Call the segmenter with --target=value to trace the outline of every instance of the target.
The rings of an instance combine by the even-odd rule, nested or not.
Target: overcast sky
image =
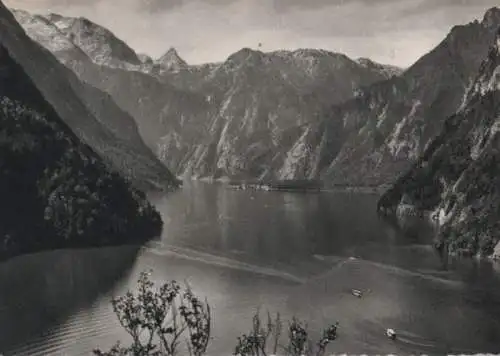
[[[170,47],[175,47],[183,58],[192,64],[224,60],[230,54],[244,47],[256,48],[261,42],[263,52],[278,49],[321,48],[344,53],[353,58],[368,57],[380,62],[404,66],[408,66],[441,41],[453,25],[467,23],[477,18],[481,19],[486,9],[499,4],[498,0],[3,0],[7,6],[40,13],[52,12],[75,16],[83,16],[108,28],[137,51],[158,57]]]

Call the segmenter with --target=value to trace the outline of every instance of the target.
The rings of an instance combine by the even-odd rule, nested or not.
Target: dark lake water
[[[248,331],[253,313],[258,309],[306,319],[312,334],[338,320],[340,324],[339,337],[328,350],[334,353],[425,354],[500,352],[500,267],[488,262],[454,261],[444,264],[431,247],[432,230],[422,225],[409,226],[405,231],[379,219],[375,213],[376,195],[348,193],[311,193],[307,194],[257,191],[232,191],[223,186],[198,183],[185,186],[182,190],[154,200],[165,219],[164,236],[142,247],[131,246],[73,251],[55,251],[19,257],[0,264],[0,351],[7,355],[89,355],[94,347],[108,348],[117,340],[129,341],[111,310],[110,299],[134,287],[139,272],[154,268],[153,280],[188,280],[198,295],[207,297],[214,314],[213,339],[208,355],[231,355],[237,336]],[[385,337],[385,328],[395,328],[400,337],[393,342]],[[363,298],[354,298],[350,292],[352,288],[367,290]]]

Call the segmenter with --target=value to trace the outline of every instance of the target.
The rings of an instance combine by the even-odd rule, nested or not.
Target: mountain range
[[[303,134],[301,125],[319,121],[323,107],[350,99],[363,87],[388,78],[400,72],[397,68],[379,65],[367,60],[354,61],[342,54],[310,49],[266,53],[246,48],[231,55],[223,62],[190,67],[172,47],[157,60],[133,54],[132,50],[108,31],[84,18],[70,18],[52,14],[44,16],[15,11],[16,17],[31,38],[47,48],[63,63],[70,68],[84,81],[110,94],[116,103],[135,118],[143,138],[163,162],[178,175],[194,177],[236,177],[285,178],[288,170],[286,166],[287,154]]]
[[[30,37],[48,49],[82,80],[110,94],[117,104],[135,119],[144,140],[162,162],[177,175],[191,178],[290,179],[321,179],[327,184],[376,185],[390,184],[414,162],[429,142],[441,129],[444,119],[459,108],[500,23],[497,7],[486,12],[483,20],[452,28],[444,40],[409,68],[403,69],[376,63],[366,58],[353,60],[342,54],[317,49],[265,52],[246,48],[232,54],[224,62],[192,66],[182,59],[173,47],[157,60],[137,53],[108,30],[84,18],[75,18],[52,14],[41,16],[15,10],[15,15]]]

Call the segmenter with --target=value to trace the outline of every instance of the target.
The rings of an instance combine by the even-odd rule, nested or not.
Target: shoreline
[[[244,184],[239,185],[229,184],[226,183],[227,188],[235,190],[257,190],[273,192],[284,192],[307,193],[326,193],[349,192],[363,194],[383,194],[387,188],[385,187],[354,186],[340,186],[318,187],[301,187],[289,186],[285,187],[277,186],[278,187],[265,184],[260,185]]]
[[[365,186],[334,185],[325,185],[323,181],[305,180],[261,181],[229,180],[230,179],[220,179],[202,178],[200,179],[189,179],[190,181],[197,182],[201,182],[211,184],[220,184],[230,189],[237,190],[256,190],[277,192],[320,193],[350,192],[368,194],[383,194],[391,185]]]

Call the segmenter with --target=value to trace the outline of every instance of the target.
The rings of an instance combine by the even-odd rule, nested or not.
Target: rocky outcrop
[[[432,140],[417,162],[408,172],[398,179],[396,183],[382,198],[379,204],[381,209],[391,212],[400,204],[403,196],[420,210],[431,210],[440,228],[438,242],[448,246],[450,252],[463,251],[473,254],[491,255],[500,238],[500,120],[500,30],[499,30],[470,90],[462,107],[445,121],[442,131],[436,138]],[[485,19],[492,18],[490,13]]]
[[[109,95],[90,85],[79,80],[73,72],[61,64],[51,53],[29,38],[11,13],[0,3],[0,44],[6,48],[14,60],[19,63],[46,99],[54,108],[58,114],[80,138],[100,154],[111,167],[143,189],[166,188],[177,184],[175,178],[147,147],[140,136],[134,119],[118,106]],[[81,49],[76,49],[64,38],[51,36],[58,31],[53,27],[44,27],[45,32],[40,32],[39,37],[50,36],[54,39],[51,49],[57,48],[60,53],[74,53],[79,57],[87,57]],[[45,19],[28,17],[24,12],[16,12],[16,16],[30,29],[39,28],[35,25]]]
[[[107,167],[98,155],[78,138],[44,97],[21,65],[12,55],[8,48],[0,45],[0,197],[0,259],[23,253],[58,248],[97,246],[143,241],[161,233],[162,223],[160,216],[148,202],[144,194],[130,186],[128,182]]]
[[[188,69],[188,63],[182,59],[175,48],[171,47],[164,55],[159,58],[157,62],[162,70],[169,72],[177,72]]]
[[[367,58],[361,57],[363,58],[358,58],[356,61],[360,64],[364,66],[373,70],[377,70],[388,79],[392,78],[393,76],[397,76],[401,75],[404,71],[403,69],[396,66],[377,63],[368,58]]]

